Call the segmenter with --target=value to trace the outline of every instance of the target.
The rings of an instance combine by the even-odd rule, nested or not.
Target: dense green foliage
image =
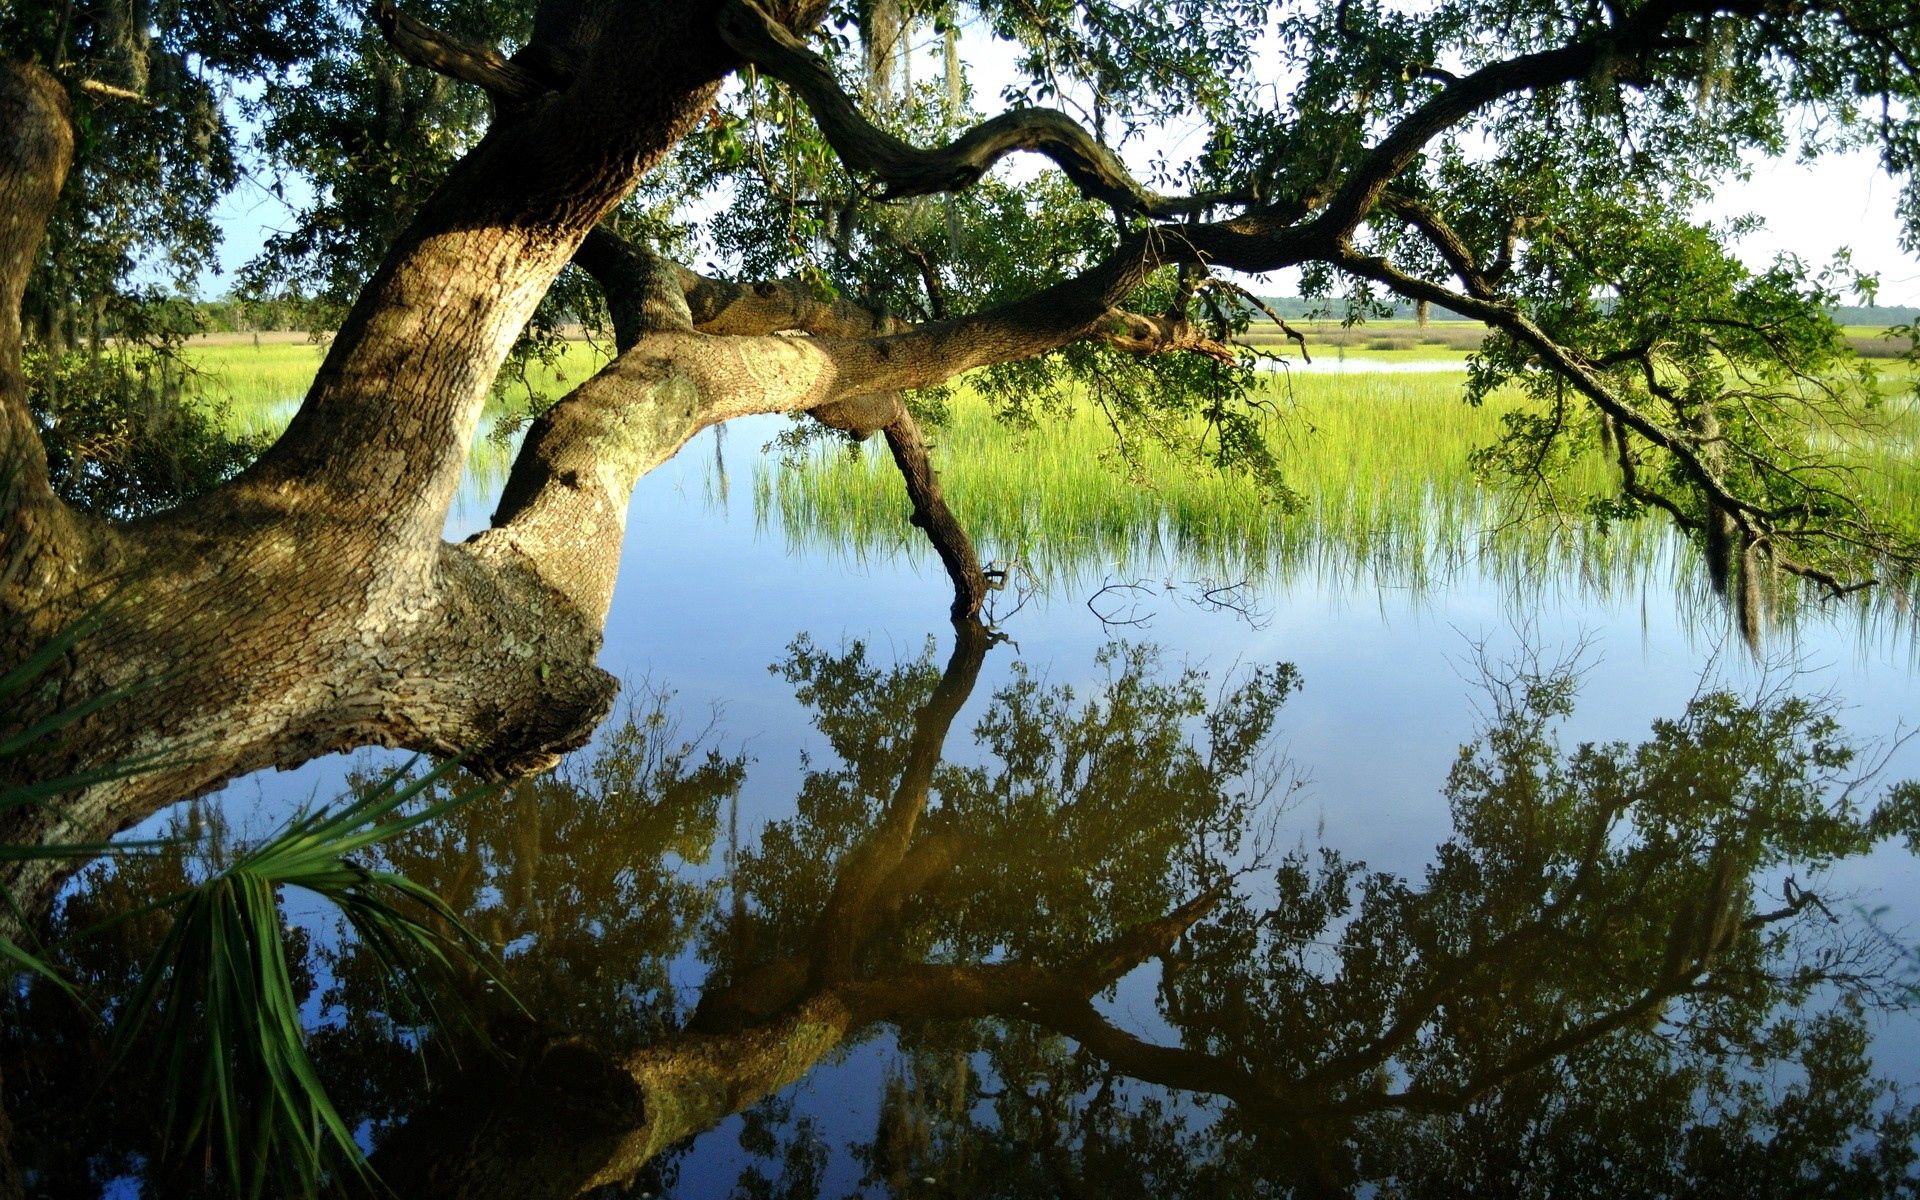
[[[25,305],[27,325],[55,347],[104,332],[143,336],[155,327],[153,308],[168,284],[191,287],[214,259],[220,236],[215,206],[241,179],[245,167],[233,106],[235,94],[306,64],[336,36],[339,11],[318,0],[233,5],[189,0],[151,5],[116,0],[26,1],[0,9],[0,42],[9,54],[40,62],[71,82],[79,137],[75,163]],[[84,89],[87,80],[118,92]]]

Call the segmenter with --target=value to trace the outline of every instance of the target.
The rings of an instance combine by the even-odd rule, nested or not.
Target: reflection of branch
[[[1082,1005],[1140,964],[1165,951],[1218,903],[1223,891],[1216,887],[1159,918],[1130,928],[1077,959],[1057,967],[1028,962],[967,965],[915,963],[869,978],[848,978],[820,990],[804,990],[765,1023],[718,1032],[691,1032],[616,1060],[572,1038],[539,1042],[504,1078],[491,1062],[388,1139],[373,1162],[381,1177],[396,1193],[421,1200],[562,1197],[628,1179],[659,1153],[805,1076],[857,1031],[883,1020],[1023,1018]]]
[[[1148,598],[1157,595],[1171,595],[1176,606],[1181,602],[1180,587],[1171,578],[1157,585],[1143,579],[1123,583],[1110,578],[1086,600],[1086,606],[1107,630],[1150,626],[1155,614],[1148,606]],[[1231,613],[1246,621],[1251,628],[1264,629],[1270,620],[1270,613],[1243,593],[1248,581],[1225,583],[1211,580],[1190,580],[1185,582],[1193,598],[1187,602],[1203,611]]]
[[[1243,579],[1233,583],[1220,583],[1208,580],[1188,581],[1189,586],[1197,590],[1199,597],[1198,603],[1204,610],[1232,613],[1246,622],[1251,629],[1265,629],[1271,620],[1271,611],[1245,595],[1250,581]]]
[[[1150,1043],[1110,1023],[1088,1000],[1078,999],[1046,1008],[1037,1015],[1042,1024],[1077,1041],[1083,1048],[1131,1078],[1200,1095],[1216,1095],[1234,1102],[1247,1116],[1261,1122],[1297,1120],[1306,1107],[1298,1096],[1289,1095],[1232,1060],[1207,1052]]]
[[[726,986],[705,989],[688,1028],[706,1033],[733,1030],[764,1019],[789,1006],[809,991],[818,991],[851,978],[856,955],[912,894],[950,866],[958,849],[954,839],[936,834],[915,840],[950,725],[972,691],[994,636],[975,620],[955,620],[956,645],[937,686],[916,713],[901,772],[882,818],[870,832],[841,858],[830,894],[805,954],[754,967]]]
[[[1679,981],[1650,988],[1632,1002],[1579,1025],[1477,1073],[1457,1089],[1411,1088],[1403,1092],[1360,1097],[1339,1107],[1343,1111],[1357,1113],[1386,1110],[1437,1113],[1461,1112],[1474,1100],[1497,1087],[1549,1063],[1574,1050],[1654,1017],[1667,1003],[1696,989]]]
[[[1141,615],[1139,594],[1151,594],[1151,587],[1144,581],[1124,583],[1109,579],[1101,588],[1088,598],[1085,605],[1101,623],[1103,627],[1110,630],[1117,627],[1144,627],[1151,622],[1152,613]],[[1111,607],[1103,610],[1101,602],[1111,602]]]
[[[871,930],[871,903],[887,877],[899,866],[912,843],[918,821],[928,801],[933,775],[940,761],[948,730],[976,683],[992,638],[976,620],[955,620],[955,649],[932,695],[916,714],[900,776],[882,822],[841,859],[833,890],[818,921],[810,953],[809,987],[818,989],[850,978],[855,957]]]

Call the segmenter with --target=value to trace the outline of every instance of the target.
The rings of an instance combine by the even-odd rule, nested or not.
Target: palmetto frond
[[[492,955],[435,894],[397,873],[364,868],[353,855],[492,792],[491,788],[457,791],[447,799],[415,805],[455,766],[450,763],[415,777],[404,765],[341,805],[299,814],[271,837],[199,883],[154,905],[174,908],[174,921],[115,1026],[116,1061],[122,1060],[151,1022],[170,1154],[203,1147],[209,1163],[243,1195],[314,1195],[344,1172],[369,1181],[360,1144],[327,1095],[307,1054],[301,1012],[290,968],[279,891],[301,887],[331,903],[418,1010],[439,1018],[436,980],[475,966],[492,977]]]

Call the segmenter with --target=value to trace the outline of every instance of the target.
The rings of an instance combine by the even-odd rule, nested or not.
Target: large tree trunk
[[[118,699],[0,765],[0,782],[81,776],[134,759],[141,771],[5,817],[0,842],[93,841],[173,801],[249,771],[370,743],[470,755],[484,771],[535,770],[584,740],[611,703],[615,682],[594,665],[621,536],[617,514],[562,561],[534,559],[502,537],[449,546],[439,537],[493,375],[538,302],[586,234],[702,113],[733,61],[695,6],[659,6],[648,23],[610,21],[608,6],[586,3],[549,14],[549,34],[565,40],[572,85],[502,117],[403,234],[343,325],[301,409],[271,452],[231,484],[174,512],[119,529],[79,517],[53,495],[27,410],[21,368],[20,297],[73,152],[70,117],[61,84],[33,66],[0,63],[0,305],[0,439],[7,489],[0,517],[0,671],[90,611],[95,628],[17,698],[0,726],[12,731],[111,693]],[[662,414],[648,467],[697,431],[706,414],[684,404]],[[47,867],[27,864],[6,881],[30,904],[49,879]]]

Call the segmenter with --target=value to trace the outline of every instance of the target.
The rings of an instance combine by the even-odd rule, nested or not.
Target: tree
[[[987,580],[942,499],[907,394],[970,372],[1017,416],[1044,420],[1046,387],[1076,382],[1124,428],[1187,439],[1218,462],[1282,482],[1246,408],[1249,371],[1220,340],[1249,313],[1227,275],[1294,268],[1363,311],[1381,293],[1448,306],[1492,330],[1472,386],[1521,385],[1538,403],[1489,461],[1541,503],[1614,517],[1654,511],[1693,537],[1752,629],[1778,576],[1837,595],[1877,582],[1909,589],[1920,543],[1861,496],[1840,438],[1872,421],[1870,385],[1845,377],[1844,345],[1821,309],[1836,287],[1788,264],[1752,273],[1687,216],[1692,202],[1752,150],[1781,150],[1790,115],[1818,114],[1812,150],[1869,142],[1901,174],[1914,165],[1920,20],[1897,0],[1647,0],[1563,8],[1533,0],[1453,0],[1412,13],[1362,0],[1274,12],[1242,3],[976,5],[992,31],[1024,48],[1010,109],[974,125],[951,33],[960,8],[876,0],[844,10],[816,0],[680,0],[640,10],[585,0],[447,10],[456,37],[383,0],[371,14],[379,42],[340,11],[183,4],[114,25],[114,2],[21,8],[0,73],[0,456],[6,463],[0,521],[0,665],[13,661],[107,592],[129,598],[17,722],[110,696],[69,738],[9,766],[47,778],[138,753],[156,766],[15,822],[14,841],[90,837],[244,772],[367,743],[460,753],[489,774],[535,772],[584,740],[610,708],[615,683],[595,665],[631,486],[701,429],[747,413],[804,412],[857,435],[884,433],[955,584],[957,613],[977,610]],[[62,187],[76,161],[86,186],[141,160],[97,141],[111,103],[174,112],[154,73],[95,78],[108,65],[163,60],[174,73],[246,83],[294,68],[254,99],[270,151],[329,185],[263,273],[306,265],[351,301],[313,387],[284,434],[241,474],[160,514],[119,526],[75,510],[52,491],[22,372],[23,298],[73,258],[42,234],[88,228]],[[457,546],[441,541],[444,518],[490,385],[571,262],[598,283],[619,356],[534,421],[489,530]],[[711,235],[750,275],[742,283],[701,276],[666,257],[689,243],[661,215],[688,194],[723,198]],[[1102,139],[1150,138],[1155,121],[1191,111],[1207,124],[1204,149],[1141,185]],[[899,45],[930,20],[949,38],[943,87],[912,86]],[[1582,452],[1610,455],[1619,485],[1607,496],[1567,496],[1555,473]],[[1016,149],[1043,154],[1059,171],[1019,186],[986,174]],[[19,867],[11,880],[31,900],[47,877]],[[1087,123],[1031,100],[1082,105]],[[223,178],[214,153],[193,178]]]

